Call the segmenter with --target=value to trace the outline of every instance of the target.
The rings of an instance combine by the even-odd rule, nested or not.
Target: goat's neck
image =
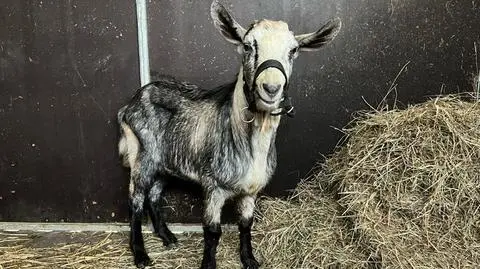
[[[246,109],[245,109],[248,105],[244,91],[243,68],[240,68],[237,79],[234,91],[231,119],[233,123],[233,132],[243,136],[247,135],[250,128],[253,128],[253,133],[259,132],[262,134],[269,136],[275,133],[279,124],[281,116],[273,116],[266,112],[255,112],[253,113]],[[250,120],[253,118],[253,122],[245,122]]]

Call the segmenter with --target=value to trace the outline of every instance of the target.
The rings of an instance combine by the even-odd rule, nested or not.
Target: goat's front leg
[[[216,252],[220,237],[222,233],[221,226],[221,211],[226,199],[228,198],[228,194],[224,191],[218,188],[206,193],[205,205],[204,220],[203,228],[204,232],[204,250],[202,262],[201,269],[212,269],[216,268]]]
[[[239,207],[240,219],[238,224],[240,235],[240,256],[243,268],[248,269],[255,269],[259,268],[259,264],[256,260],[253,254],[252,246],[251,241],[251,229],[253,222],[253,216],[255,205],[255,196],[243,196],[239,201]]]

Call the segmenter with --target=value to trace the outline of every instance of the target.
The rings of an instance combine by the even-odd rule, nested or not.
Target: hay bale
[[[339,203],[344,209],[344,214],[352,217],[354,228],[365,248],[369,248],[382,258],[382,268],[480,268],[480,103],[461,100],[459,96],[446,96],[401,110],[381,111],[362,113],[349,128],[344,129],[348,136],[347,141],[332,157],[327,160],[324,167],[328,176],[324,183],[340,193]]]

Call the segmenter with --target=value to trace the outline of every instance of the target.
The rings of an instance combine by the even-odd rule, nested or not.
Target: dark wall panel
[[[3,0],[0,9],[0,217],[0,221],[107,221],[127,218],[126,186],[128,181],[119,166],[116,150],[117,130],[114,114],[139,83],[134,1],[32,1]]]
[[[470,1],[424,0],[390,1],[364,0],[356,1],[344,0],[258,1],[248,0],[244,1],[223,1],[238,21],[246,27],[255,19],[267,18],[287,21],[295,34],[317,30],[329,18],[337,16],[343,20],[343,28],[336,40],[322,51],[303,54],[297,59],[290,88],[297,108],[297,118],[283,120],[277,141],[279,158],[279,165],[276,175],[265,191],[269,194],[284,194],[285,190],[292,189],[301,177],[305,177],[322,155],[330,153],[342,135],[332,127],[340,128],[350,121],[353,111],[368,108],[362,98],[375,106],[382,100],[392,85],[399,85],[387,99],[391,103],[396,95],[399,106],[424,100],[430,95],[463,91],[472,91],[473,78],[476,72],[474,42],[479,42],[480,4]],[[233,80],[239,68],[240,58],[234,47],[223,39],[213,26],[209,14],[210,1],[171,1],[151,1],[149,7],[149,32],[151,55],[151,68],[160,73],[173,75],[206,88],[213,87]],[[186,203],[184,196],[172,195],[170,201],[181,210]],[[402,73],[395,79],[404,66]]]

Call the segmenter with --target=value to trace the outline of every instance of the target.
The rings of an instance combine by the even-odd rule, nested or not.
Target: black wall
[[[126,216],[127,201],[123,198],[128,194],[125,186],[128,182],[118,164],[115,142],[117,138],[115,113],[131,90],[139,85],[134,1],[34,1],[2,0],[0,12],[0,194],[0,221],[111,221]]]
[[[120,167],[116,153],[117,131],[115,116],[117,109],[126,102],[139,84],[134,1],[66,1],[54,4],[48,2],[3,0],[0,10],[0,221],[124,221],[127,217],[127,172]],[[480,4],[475,1],[419,0],[395,1],[359,0],[247,1],[223,1],[243,26],[259,18],[284,19],[296,33],[315,31],[329,18],[337,16],[343,20],[343,29],[335,41],[320,52],[305,53],[297,59],[290,88],[297,108],[296,119],[283,119],[278,138],[279,166],[276,175],[266,190],[267,194],[280,195],[294,187],[300,178],[305,177],[321,155],[331,152],[341,135],[334,127],[342,127],[349,121],[354,111],[367,108],[364,99],[374,106],[381,101],[392,84],[397,85],[396,95],[399,105],[423,101],[426,97],[441,93],[472,91],[473,78],[477,73],[474,43],[480,48]],[[214,28],[209,17],[209,1],[192,1],[163,0],[148,2],[151,70],[175,76],[206,88],[232,81],[241,63],[233,46],[226,42]],[[184,191],[182,182],[169,191],[170,221],[199,221],[201,200],[189,198],[195,188]]]

